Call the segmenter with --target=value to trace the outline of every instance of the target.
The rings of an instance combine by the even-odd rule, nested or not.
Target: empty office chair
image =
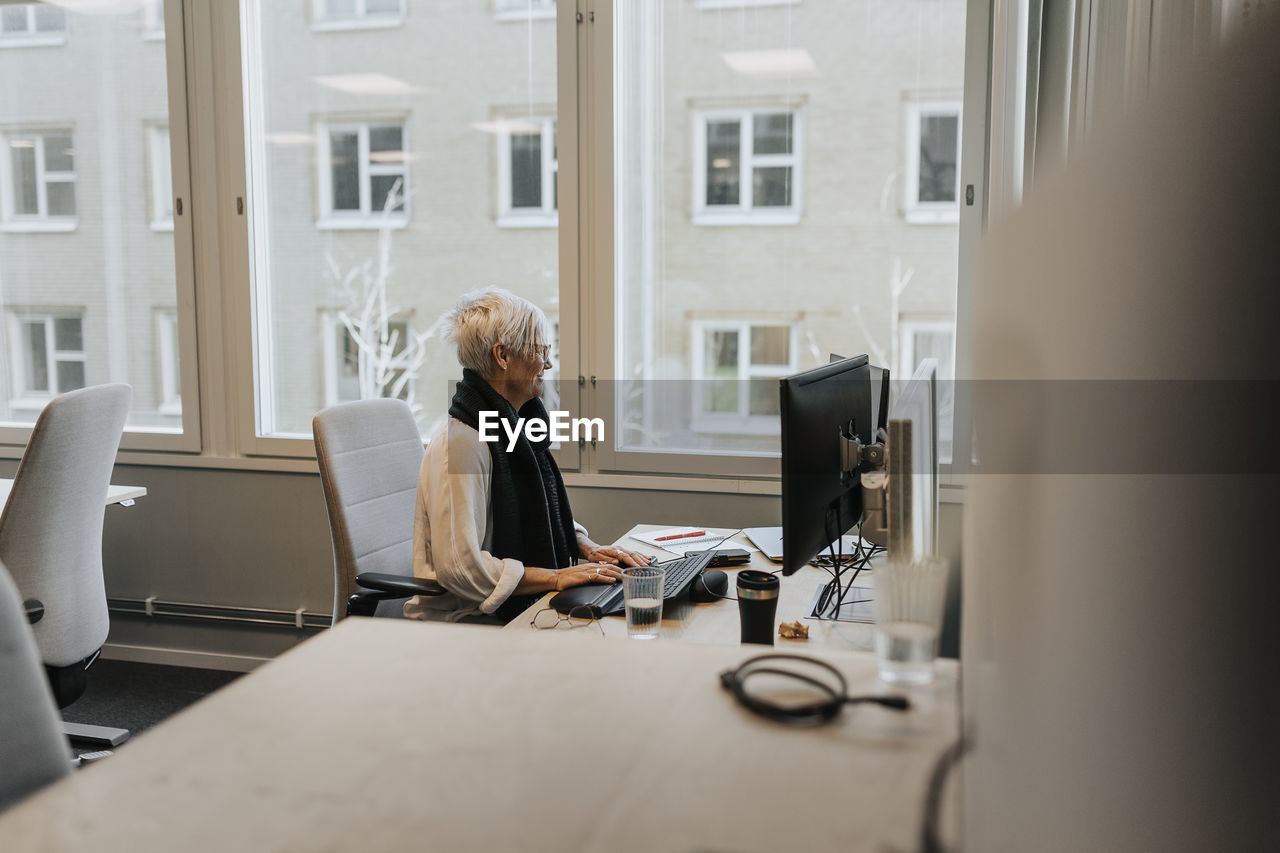
[[[331,531],[335,564],[334,622],[346,615],[400,616],[403,599],[416,595],[440,595],[446,591],[436,583],[412,577],[412,549],[417,480],[424,453],[421,436],[409,406],[401,400],[382,398],[340,404],[321,411],[313,418],[313,434]]]
[[[3,687],[4,699],[0,703],[0,809],[68,773],[71,768],[71,756],[67,742],[60,732],[58,714],[18,592],[4,567],[0,565],[0,683]]]
[[[109,623],[102,564],[102,533],[108,487],[131,399],[129,385],[111,384],[71,391],[50,401],[39,415],[15,476],[11,493],[0,519],[0,561],[6,565],[23,599],[31,603],[32,629],[58,705],[63,708],[78,699],[86,687],[86,673],[107,638]],[[76,738],[115,746],[129,736],[126,730],[64,724],[64,731]]]

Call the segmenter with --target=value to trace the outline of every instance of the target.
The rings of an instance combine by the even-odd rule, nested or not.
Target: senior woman
[[[621,579],[620,566],[648,565],[648,556],[617,547],[601,547],[591,540],[582,526],[574,521],[560,473],[550,453],[550,440],[531,441],[523,429],[509,451],[508,427],[513,431],[520,419],[549,421],[542,399],[544,371],[550,367],[551,324],[536,305],[503,289],[490,288],[465,294],[444,318],[445,338],[455,345],[463,371],[444,423],[430,438],[419,477],[415,524],[414,575],[436,580],[450,592],[446,596],[413,599],[405,605],[405,615],[416,618],[477,618],[484,621],[509,621],[544,592],[590,583],[614,583]],[[481,441],[479,428],[481,413],[494,413],[504,423],[496,432],[500,441]],[[493,434],[494,414],[486,418]]]

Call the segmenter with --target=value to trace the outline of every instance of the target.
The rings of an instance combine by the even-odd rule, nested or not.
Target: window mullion
[[[45,170],[45,154],[44,137],[40,135],[33,135],[34,153],[34,174],[37,196],[37,207],[36,216],[42,219],[48,216],[48,203]]]
[[[372,212],[372,195],[370,165],[370,128],[368,124],[359,126],[357,140],[358,186],[360,211],[363,216],[369,216]]]
[[[745,211],[749,211],[754,208],[752,173],[753,165],[752,161],[754,149],[752,133],[752,116],[751,112],[745,112],[739,117],[740,133],[740,178],[739,207]]]

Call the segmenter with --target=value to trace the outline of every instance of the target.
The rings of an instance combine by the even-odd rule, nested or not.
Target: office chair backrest
[[[68,743],[61,733],[59,717],[18,592],[5,568],[0,564],[0,683],[3,687],[4,699],[0,703],[0,809],[68,773],[71,767],[71,755]]]
[[[381,572],[407,576],[412,574],[412,547],[417,481],[424,454],[423,442],[411,410],[402,400],[381,398],[340,404],[321,411],[313,418],[313,431],[320,474],[329,518],[335,558],[334,622],[345,615],[346,600],[356,591],[355,576],[361,572]],[[377,615],[399,615],[403,601],[380,602]]]
[[[123,383],[79,389],[52,399],[39,415],[16,473],[14,484],[0,521],[0,560],[6,565],[24,599],[38,599],[46,611],[33,628],[44,665],[67,666],[87,658],[100,648],[107,637],[109,622],[102,566],[102,532],[108,487],[131,399],[131,388]]]

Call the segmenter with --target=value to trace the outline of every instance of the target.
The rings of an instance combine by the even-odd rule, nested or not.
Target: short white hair
[[[517,356],[526,356],[535,352],[538,346],[551,344],[551,324],[541,309],[529,300],[501,288],[488,287],[463,294],[453,308],[443,316],[444,338],[456,347],[459,363],[488,379],[496,373],[492,351],[495,344],[502,343]]]

